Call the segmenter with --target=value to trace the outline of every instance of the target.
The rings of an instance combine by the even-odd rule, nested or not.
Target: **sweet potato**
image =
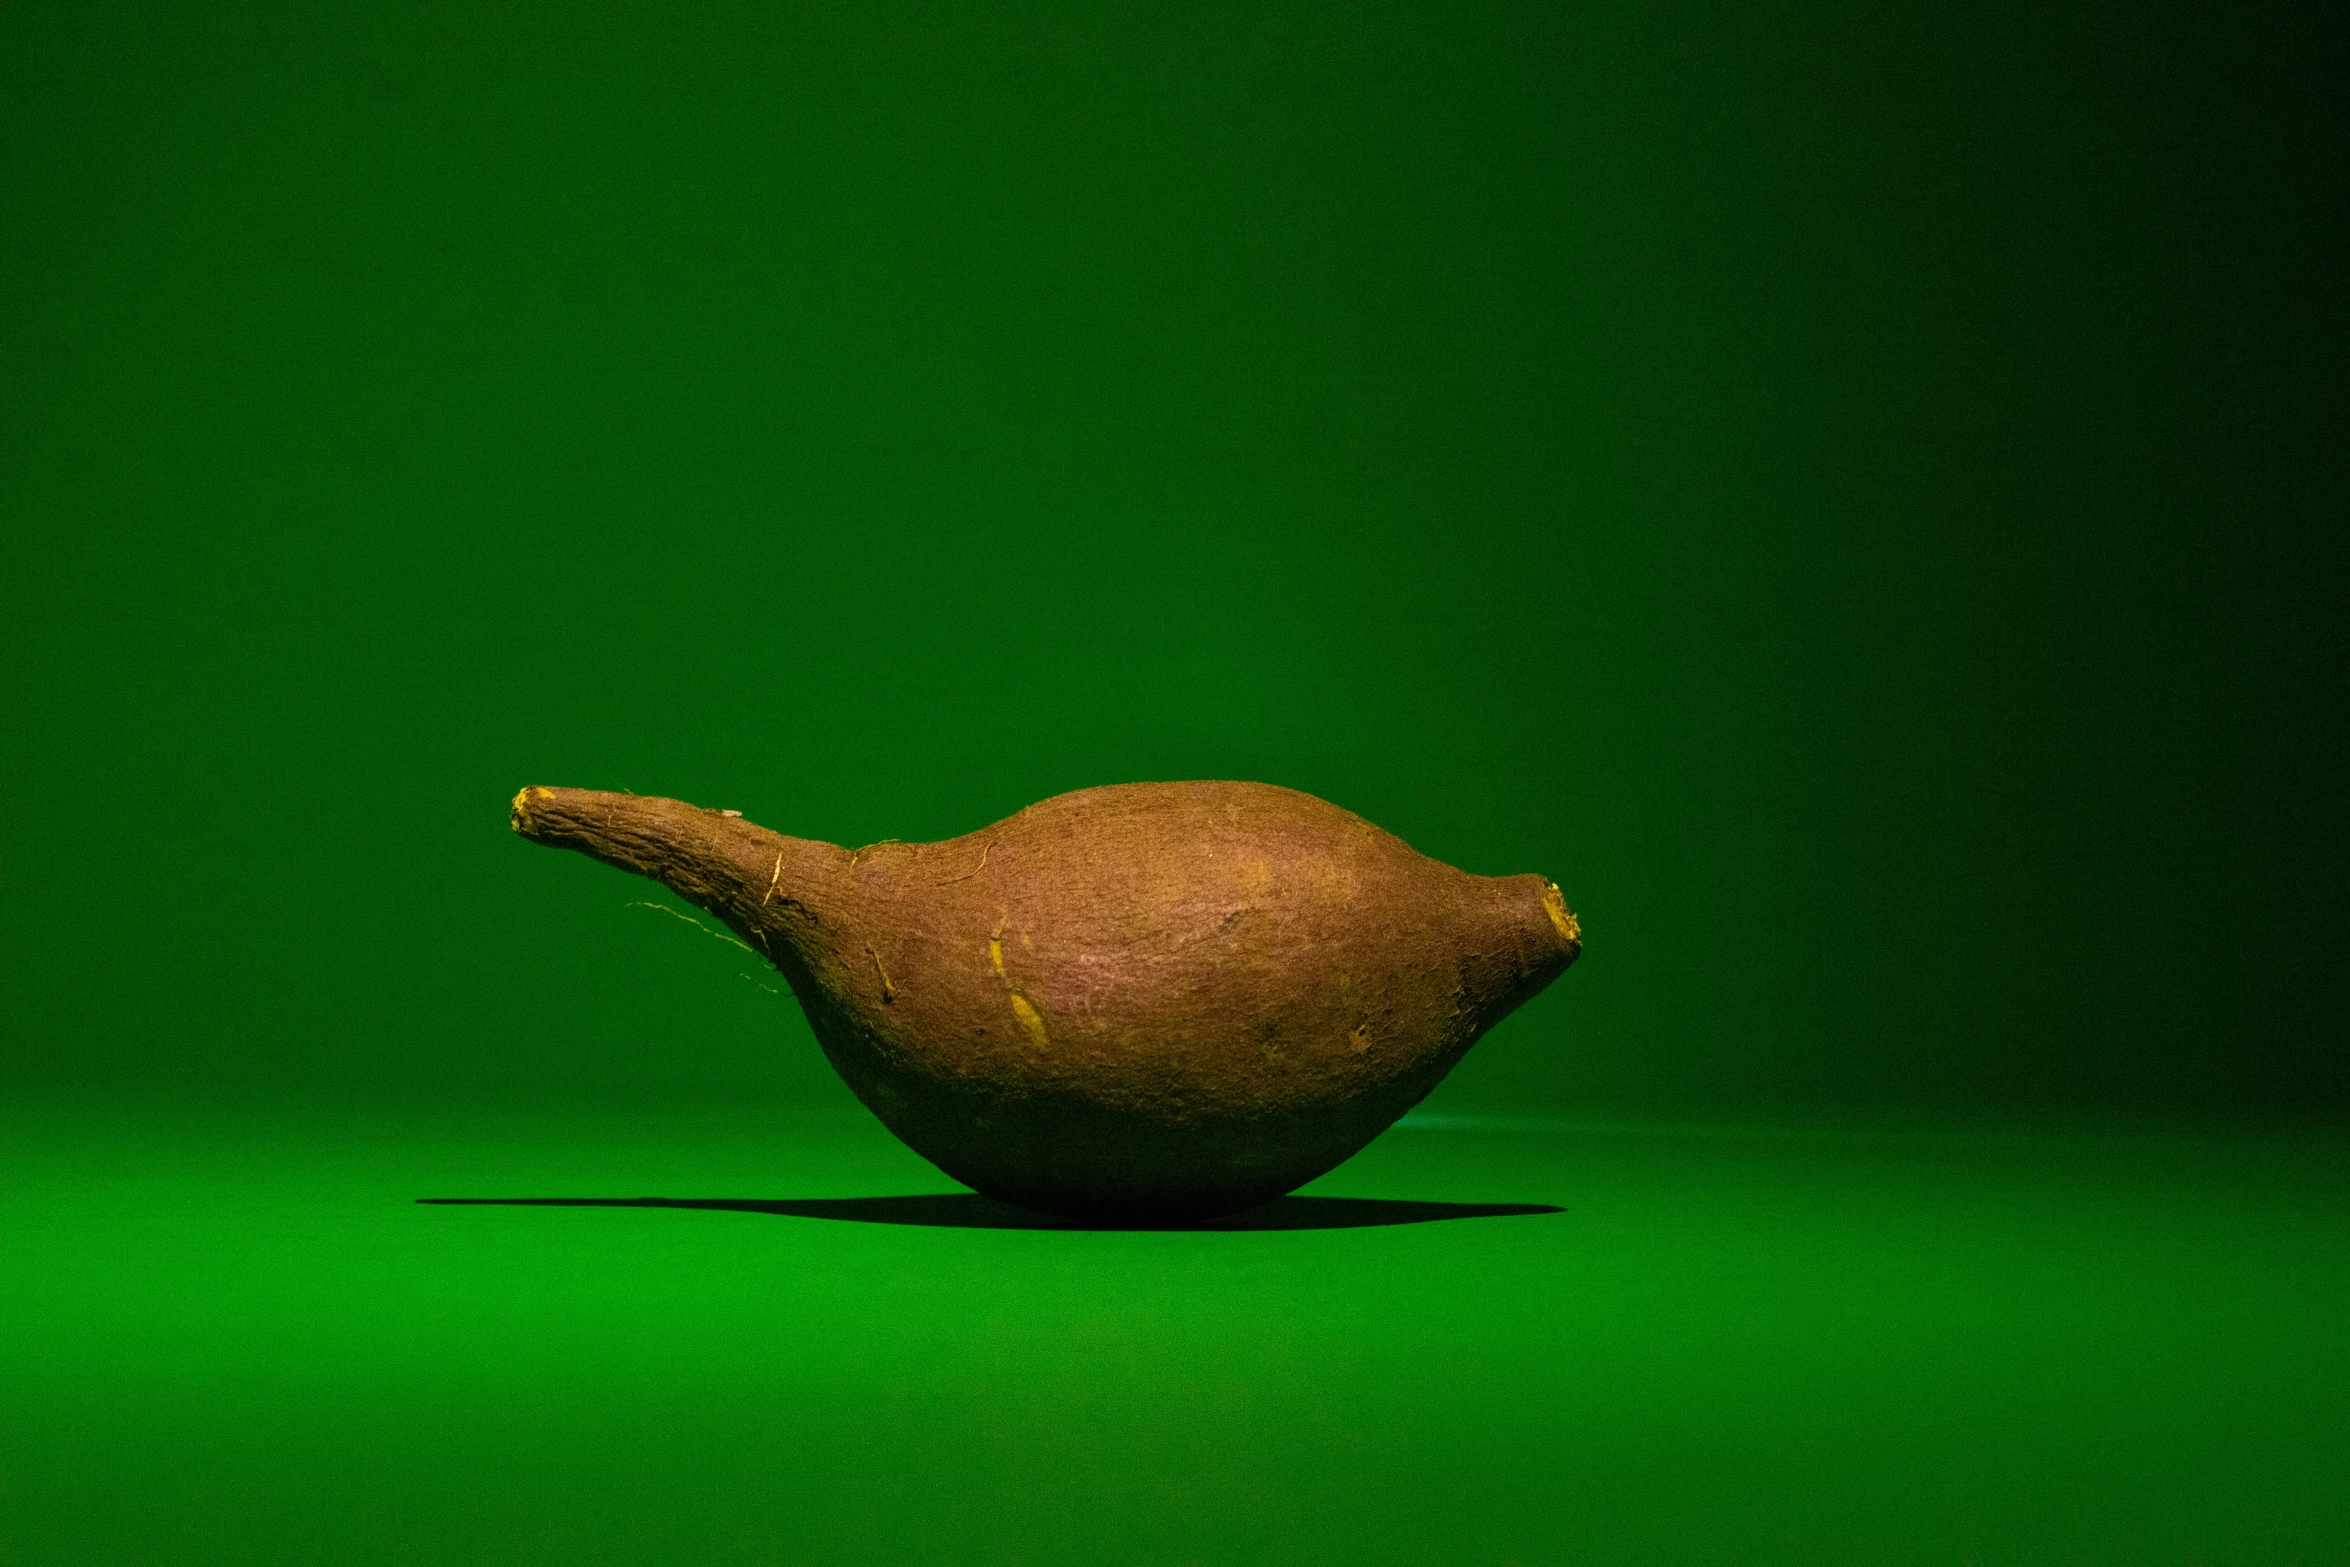
[[[777,834],[732,814],[635,794],[530,787],[512,803],[515,831],[656,879],[722,920],[784,974],[831,1062],[865,1105],[914,1150],[975,1190],[1045,1212],[1110,1222],[1175,1223],[1241,1210],[1285,1193],[1347,1159],[1426,1094],[1485,1030],[1563,971],[1581,951],[1579,926],[1554,884],[1537,875],[1480,878],[1433,860],[1353,814],[1302,792],[1247,782],[1181,782],[1099,787],[1055,797],[957,840],[847,848]]]

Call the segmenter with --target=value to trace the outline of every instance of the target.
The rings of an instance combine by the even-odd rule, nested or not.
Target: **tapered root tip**
[[[520,790],[513,800],[510,812],[510,824],[514,832],[527,837],[537,837],[536,824],[533,815],[534,803],[550,798],[552,791],[542,786],[530,786]]]

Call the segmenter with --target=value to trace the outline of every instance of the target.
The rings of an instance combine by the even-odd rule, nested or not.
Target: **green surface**
[[[2350,1152],[2328,1137],[2108,1130],[2092,1133],[1408,1124],[1311,1191],[1316,1198],[1556,1205],[1562,1212],[1344,1228],[1118,1233],[873,1223],[724,1209],[416,1205],[417,1196],[849,1200],[952,1189],[855,1113],[492,1117],[48,1110],[9,1118],[0,1207],[12,1265],[0,1279],[8,1352],[0,1362],[1,1560],[29,1562],[1373,1563],[2320,1563],[2350,1537],[2350,1361],[2340,1330],[2350,1287]],[[1382,1213],[1300,1203],[1302,1223]]]
[[[998,5],[116,6],[8,0],[0,19],[0,1555],[11,1562],[2318,1561],[2341,1552],[2343,1243],[2350,669],[2340,24],[2316,8]],[[529,782],[670,793],[839,843],[953,836],[1068,788],[1192,776],[1303,787],[1468,870],[1556,877],[1590,936],[1578,967],[1481,1044],[1404,1130],[1324,1182],[1332,1196],[1559,1206],[1557,1214],[1160,1236],[869,1224],[809,1212],[415,1205],[425,1195],[888,1199],[945,1184],[858,1117],[787,1001],[738,979],[740,953],[631,903],[649,888],[510,836],[504,804]]]

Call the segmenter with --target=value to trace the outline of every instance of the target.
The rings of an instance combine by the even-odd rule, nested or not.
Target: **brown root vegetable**
[[[1561,973],[1580,952],[1579,926],[1554,884],[1539,876],[1477,877],[1426,857],[1361,818],[1305,793],[1249,782],[1181,782],[1100,787],[1058,796],[957,840],[855,849],[780,835],[728,813],[626,793],[527,787],[511,807],[516,832],[656,879],[722,920],[785,975],[834,1068],[893,1133],[958,1181],[1013,1203],[1065,1216],[1127,1222],[1179,1222],[1242,1210],[1288,1192],[1351,1156],[1429,1092],[1483,1032]]]

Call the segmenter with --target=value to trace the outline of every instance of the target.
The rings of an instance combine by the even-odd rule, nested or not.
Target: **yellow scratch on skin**
[[[896,992],[888,976],[877,951],[869,947],[868,954],[873,958],[880,980],[885,1004],[894,1002]]]
[[[992,846],[992,840],[984,845],[981,860],[972,872],[934,884],[938,886],[952,885],[973,878],[985,869]]]
[[[1005,976],[1001,940],[991,937],[987,944],[990,959],[999,976]]]
[[[1049,1049],[1051,1042],[1043,1019],[1035,1007],[1023,996],[1015,992],[1010,995],[1011,1006],[1016,1018],[1035,1045],[1041,1049]]]
[[[766,892],[762,899],[762,907],[766,906],[773,896],[778,882],[783,855],[779,849]]]

